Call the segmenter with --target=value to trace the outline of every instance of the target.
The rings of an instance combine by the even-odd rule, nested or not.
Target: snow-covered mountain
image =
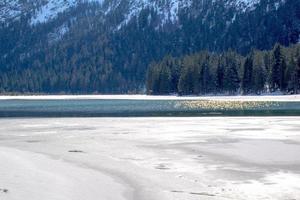
[[[10,24],[17,23],[27,24],[29,27],[33,28],[49,24],[47,36],[49,42],[56,41],[61,38],[72,29],[73,25],[84,21],[88,21],[89,29],[93,29],[93,25],[100,23],[105,24],[106,30],[111,33],[115,33],[124,28],[126,29],[127,25],[133,22],[140,23],[142,18],[145,21],[146,25],[151,26],[155,31],[162,30],[167,31],[177,29],[181,29],[188,19],[189,23],[201,19],[200,26],[207,26],[211,30],[220,28],[224,33],[218,33],[221,37],[234,26],[236,25],[238,21],[256,11],[258,16],[253,16],[253,18],[266,17],[270,12],[270,16],[277,15],[275,12],[285,5],[287,1],[291,4],[292,0],[1,0],[0,3],[0,24],[5,27]],[[291,24],[297,28],[300,25],[295,22],[280,21],[279,23],[287,23]],[[300,0],[293,0],[296,5]],[[245,32],[239,34],[246,35],[250,33]],[[297,18],[299,12],[294,14]],[[280,13],[283,18],[285,14]],[[254,38],[249,35],[249,39]],[[84,27],[76,27],[80,29]]]
[[[10,22],[15,20],[19,20],[21,16],[27,15],[31,16],[29,23],[34,26],[35,25],[48,22],[57,18],[61,14],[75,8],[80,4],[98,4],[99,9],[102,13],[109,14],[115,12],[115,10],[121,6],[125,8],[122,13],[124,19],[119,23],[118,28],[119,28],[128,23],[133,18],[138,16],[144,9],[151,9],[159,16],[161,25],[163,25],[169,22],[177,23],[180,11],[189,8],[193,7],[193,3],[207,4],[216,5],[223,3],[228,8],[234,8],[240,12],[244,12],[252,10],[260,3],[260,0],[204,0],[200,1],[186,0],[24,0],[2,0],[0,3],[0,22]],[[276,3],[277,8],[281,4],[285,2],[285,0],[277,0]]]
[[[189,54],[202,50],[221,52],[229,49],[233,49],[241,53],[247,53],[251,48],[270,49],[276,42],[286,45],[300,42],[300,0],[0,0],[0,83],[3,76],[1,72],[17,74],[22,77],[33,76],[26,69],[36,68],[45,71],[49,70],[48,74],[61,70],[64,78],[70,79],[69,74],[75,73],[78,69],[88,67],[100,73],[104,84],[111,84],[115,91],[125,91],[143,87],[145,72],[149,63],[161,58],[167,54],[178,56]],[[117,83],[113,81],[118,76]],[[76,81],[71,83],[77,85]],[[50,88],[55,86],[46,86]]]
[[[33,25],[40,23],[45,23],[56,18],[60,14],[69,10],[83,3],[97,3],[101,5],[106,3],[106,6],[101,10],[106,13],[113,12],[115,8],[121,5],[126,1],[128,7],[124,14],[125,18],[123,24],[126,24],[132,17],[136,16],[144,9],[154,9],[161,17],[163,24],[167,21],[175,22],[178,18],[178,14],[179,10],[186,8],[191,7],[193,2],[192,0],[163,0],[165,1],[157,0],[107,0],[85,0],[28,0],[24,1],[20,0],[2,0],[0,3],[0,21],[2,22],[14,20],[18,20],[21,15],[28,14],[32,15],[30,23]],[[244,11],[254,8],[259,2],[259,0],[227,0],[226,3],[229,7],[235,6],[240,9]],[[212,4],[213,3],[224,0],[212,0]]]

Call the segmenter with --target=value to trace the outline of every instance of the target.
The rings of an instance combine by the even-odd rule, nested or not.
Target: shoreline
[[[268,95],[246,96],[160,96],[138,95],[24,95],[10,96],[0,96],[0,100],[193,100],[216,101],[277,101],[296,102],[300,102],[300,95]]]

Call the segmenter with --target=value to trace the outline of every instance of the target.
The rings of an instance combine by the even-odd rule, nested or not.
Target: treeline
[[[250,94],[255,94],[279,92],[286,94],[296,94],[300,93],[300,45],[295,45],[288,48],[283,47],[278,44],[270,51],[263,51],[253,50],[246,56],[242,56],[232,51],[230,51],[220,54],[211,53],[204,51],[191,55],[180,58],[175,58],[167,55],[163,60],[157,63],[152,63],[149,68],[147,73],[146,84],[147,94],[154,95],[166,94],[193,95],[218,94],[224,94],[228,95],[241,94],[245,95]]]

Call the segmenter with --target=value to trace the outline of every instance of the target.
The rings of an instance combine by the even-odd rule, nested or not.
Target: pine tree
[[[170,93],[171,83],[171,71],[168,65],[162,65],[161,72],[160,70],[159,81],[158,79],[159,83],[159,94],[168,94]]]
[[[248,57],[247,57],[244,64],[244,69],[242,81],[242,90],[243,94],[248,94],[252,92],[253,82],[252,83],[253,67],[253,60],[252,56]]]
[[[272,84],[271,89],[273,92],[279,89],[282,91],[284,91],[286,87],[284,77],[285,77],[286,63],[282,54],[281,46],[276,44],[275,49],[273,52],[273,56],[274,62],[272,68],[272,76],[271,74]]]
[[[205,94],[207,94],[210,90],[210,85],[211,77],[209,69],[208,61],[207,59],[203,65],[202,64],[200,75],[200,93]]]
[[[296,74],[295,72],[296,76],[296,88],[295,93],[297,93],[298,94],[300,90],[300,56],[297,61]]]
[[[190,68],[184,66],[182,69],[180,78],[179,79],[178,87],[178,91],[180,95],[186,95],[193,94],[195,90],[194,87],[194,83],[193,78],[194,80],[194,74]]]
[[[158,76],[159,74],[157,72],[158,68],[156,64],[152,63],[149,67],[147,72],[146,87],[147,94],[150,95],[156,94],[158,91]]]
[[[237,65],[233,59],[234,58],[228,58],[226,64],[227,62],[227,67],[225,73],[224,82],[225,90],[231,94],[235,94],[238,90],[240,86],[240,81],[237,69]]]
[[[252,89],[256,94],[260,94],[264,91],[265,87],[266,79],[266,70],[261,66],[255,66],[253,70],[253,76]]]
[[[221,93],[222,91],[223,93],[224,87],[224,83],[225,69],[223,63],[222,65],[220,58],[218,64],[217,68],[217,72],[216,83],[217,92]]]
[[[287,85],[286,91],[290,94],[291,93],[296,93],[297,87],[297,80],[296,76],[297,60],[293,54],[294,53],[291,53],[292,55],[288,63],[287,67],[285,80],[287,81],[286,85]]]
[[[173,58],[172,57],[171,67],[170,65],[171,71],[171,92],[174,93],[178,93],[178,84],[180,75],[180,71],[182,66],[181,67],[182,63],[177,60]]]
[[[280,67],[280,90],[283,92],[287,91],[286,90],[287,85],[286,80],[286,73],[287,65],[284,57],[283,56],[282,61]]]

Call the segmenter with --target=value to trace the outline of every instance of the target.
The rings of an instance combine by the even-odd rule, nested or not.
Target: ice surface
[[[42,200],[64,199],[88,199],[114,200],[123,199],[146,200],[199,200],[227,200],[231,199],[248,200],[266,200],[297,199],[300,195],[300,117],[271,117],[221,118],[88,118],[0,119],[0,199],[8,200],[21,199]]]

